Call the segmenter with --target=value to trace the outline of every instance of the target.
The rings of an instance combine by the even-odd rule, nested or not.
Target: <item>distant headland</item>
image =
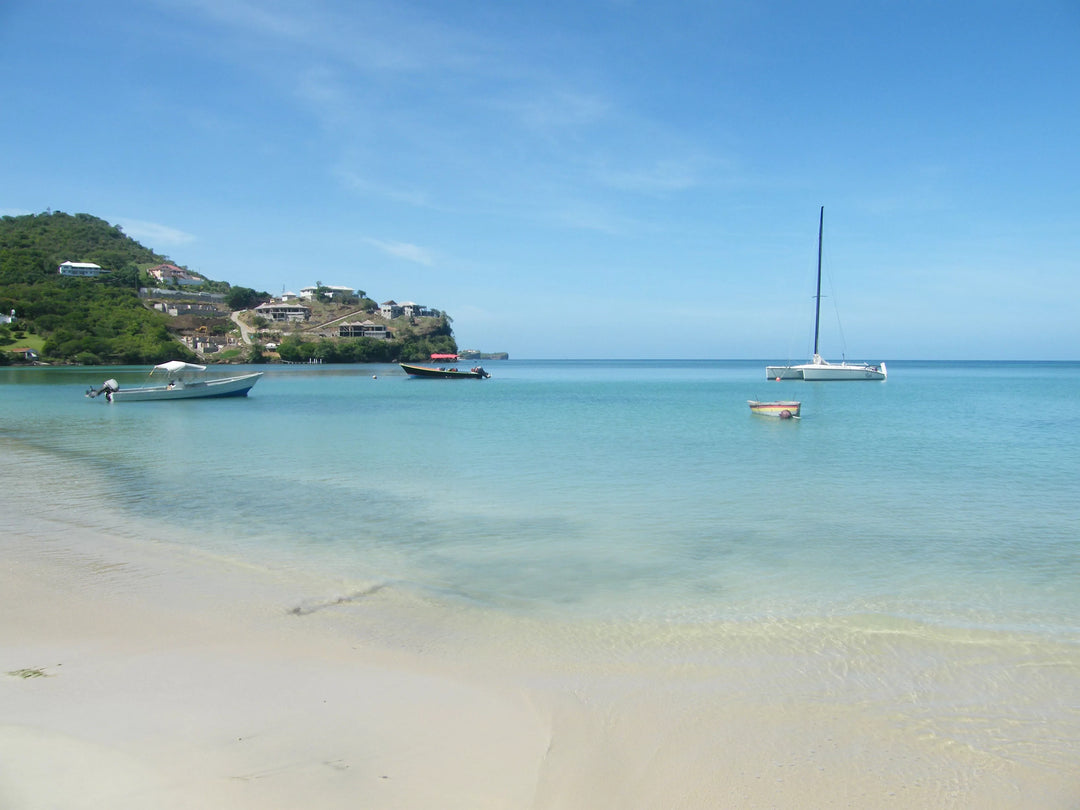
[[[320,362],[332,363],[394,362],[426,360],[434,353],[455,353],[470,359],[508,359],[508,353],[458,349],[448,312],[412,301],[374,300],[365,290],[318,281],[296,293],[283,291],[279,296],[207,278],[136,242],[115,226],[90,214],[49,213],[0,217],[0,335],[0,364],[149,364],[174,359],[203,363]]]

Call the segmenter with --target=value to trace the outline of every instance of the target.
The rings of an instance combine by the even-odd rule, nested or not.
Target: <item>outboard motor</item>
[[[95,391],[93,388],[87,390],[86,396],[90,398],[94,398],[104,393],[107,401],[112,402],[112,394],[120,389],[119,383],[114,379],[109,379],[104,382],[101,388]]]

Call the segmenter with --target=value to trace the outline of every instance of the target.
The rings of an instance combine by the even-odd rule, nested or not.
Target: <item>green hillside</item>
[[[114,275],[120,274],[131,284],[136,279],[139,266],[150,266],[168,261],[167,257],[159,255],[123,234],[121,229],[89,214],[70,215],[60,212],[0,218],[0,285],[33,284],[55,279],[58,265],[65,260],[96,263]]]
[[[200,358],[179,339],[198,332],[214,334],[233,330],[227,307],[216,320],[169,317],[138,297],[139,287],[156,286],[145,270],[162,263],[178,263],[139,244],[119,228],[91,215],[48,212],[41,214],[0,218],[0,314],[17,313],[14,324],[0,323],[0,364],[15,362],[14,348],[33,348],[45,362],[89,365],[108,364],[154,364],[173,359],[203,362],[262,362],[267,358],[259,345]],[[396,331],[394,340],[338,339],[306,334],[291,335],[281,346],[280,358],[297,361],[354,362],[426,359],[432,351],[457,351],[447,315],[430,323],[410,324]],[[267,294],[219,281],[208,281],[197,289],[224,294],[226,305],[243,310],[269,298]],[[58,275],[57,267],[65,261],[95,263],[107,272],[92,278],[75,278]],[[334,313],[324,313],[328,322]]]
[[[168,260],[123,234],[121,229],[89,214],[50,213],[0,218],[0,312],[16,311],[17,322],[0,327],[0,349],[40,343],[40,354],[49,361],[88,364],[149,364],[171,359],[194,359],[194,354],[177,342],[168,329],[167,316],[144,306],[138,297],[140,267],[145,268]],[[93,262],[108,271],[98,278],[71,278],[59,276],[56,267],[65,261]],[[5,352],[0,362],[12,360]]]

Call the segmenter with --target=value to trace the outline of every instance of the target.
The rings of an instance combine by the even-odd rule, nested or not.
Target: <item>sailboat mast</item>
[[[822,247],[823,227],[823,217],[824,207],[821,206],[819,218],[819,237],[818,252],[817,275],[817,284],[815,300],[815,325],[814,348],[813,353],[816,358],[818,354],[819,322],[820,318],[821,278]]]

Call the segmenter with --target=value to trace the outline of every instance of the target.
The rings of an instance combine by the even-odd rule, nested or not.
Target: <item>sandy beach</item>
[[[202,555],[163,541],[81,527],[63,516],[18,507],[6,516],[5,554],[0,570],[0,807],[10,810],[117,808],[463,808],[584,810],[588,808],[1075,808],[1080,795],[1069,753],[1075,747],[1075,708],[1043,716],[1031,708],[1011,719],[988,707],[983,721],[1010,727],[1016,738],[991,751],[943,731],[940,719],[882,709],[872,694],[871,662],[840,662],[820,653],[821,671],[807,671],[805,692],[792,693],[789,676],[771,678],[800,662],[744,652],[736,639],[719,663],[696,666],[691,644],[685,665],[654,660],[629,637],[612,647],[565,638],[567,653],[558,654],[560,631],[527,646],[514,639],[537,630],[526,623],[485,624],[463,614],[441,622],[420,602],[402,603],[383,591],[337,591],[331,583]],[[986,651],[974,649],[970,666],[977,668]]]
[[[287,807],[527,807],[531,801],[536,771],[549,740],[543,717],[523,690],[473,683],[424,669],[423,662],[360,646],[320,625],[319,618],[288,613],[287,588],[253,572],[227,568],[218,561],[171,558],[153,548],[138,551],[104,537],[71,537],[59,543],[28,536],[4,562],[0,706],[0,805],[6,808]],[[48,549],[41,556],[27,553],[34,542]]]

